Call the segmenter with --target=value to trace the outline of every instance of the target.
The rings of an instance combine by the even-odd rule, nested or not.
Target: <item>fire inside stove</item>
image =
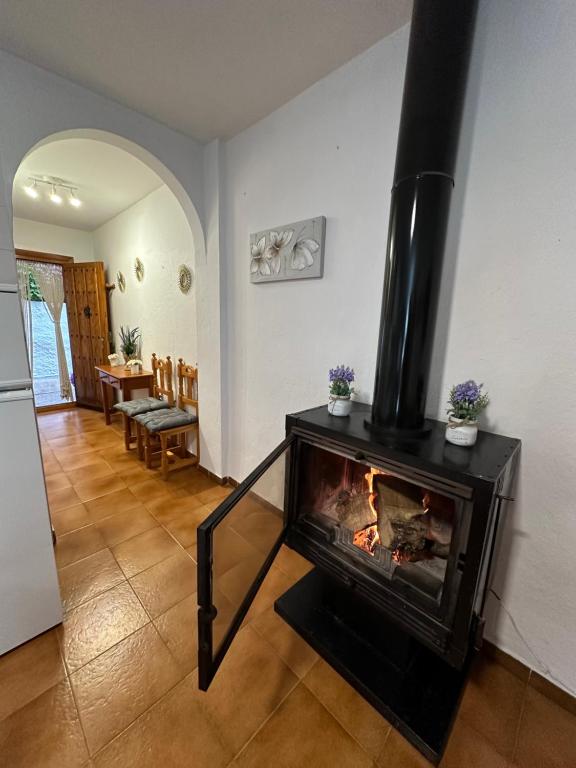
[[[379,568],[390,576],[401,568],[404,578],[421,586],[434,595],[444,580],[451,544],[456,512],[454,500],[433,490],[344,457],[314,447],[314,454],[307,474],[308,498],[311,503],[310,513],[320,523],[335,528],[335,541],[338,546],[369,560],[372,566]]]
[[[376,548],[380,545],[391,550],[394,563],[412,562],[437,556],[447,557],[451,540],[453,510],[451,500],[425,489],[410,485],[379,470],[372,468],[364,477],[367,489],[367,502],[373,522],[354,532],[353,545],[373,556]],[[348,515],[348,508],[362,501],[363,489],[359,494],[353,490],[340,495],[340,521],[345,522]]]

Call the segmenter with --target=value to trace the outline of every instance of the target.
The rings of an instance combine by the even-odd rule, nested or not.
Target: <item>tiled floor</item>
[[[40,426],[52,517],[58,535],[57,558],[65,616],[64,624],[0,658],[0,765],[7,768],[104,768],[255,767],[423,768],[429,764],[292,631],[273,611],[273,600],[305,572],[308,564],[290,550],[282,550],[208,694],[198,692],[196,676],[196,593],[195,551],[196,527],[227,492],[196,470],[175,473],[166,484],[123,450],[118,426],[105,427],[100,414],[78,410],[40,416]],[[576,717],[537,691],[521,668],[485,657],[476,664],[442,766],[449,768],[572,768],[576,767]]]

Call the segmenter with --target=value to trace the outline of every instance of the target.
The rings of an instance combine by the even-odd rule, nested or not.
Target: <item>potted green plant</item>
[[[346,367],[342,364],[334,369],[330,369],[329,374],[329,379],[330,383],[329,394],[328,410],[331,415],[344,417],[349,415],[351,410],[352,405],[351,396],[354,390],[352,383],[354,382],[355,374],[353,369]]]
[[[120,347],[122,353],[126,364],[132,359],[138,355],[139,344],[141,337],[139,327],[132,328],[121,326],[119,333],[121,342]]]
[[[478,417],[488,404],[488,394],[481,392],[483,385],[471,380],[451,387],[448,403],[449,407],[447,411],[449,419],[446,429],[446,440],[453,444],[461,446],[473,446],[477,440],[478,428]]]

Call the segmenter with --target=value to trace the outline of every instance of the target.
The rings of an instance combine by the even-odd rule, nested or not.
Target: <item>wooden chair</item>
[[[163,479],[168,479],[170,459],[177,453],[182,460],[175,468],[181,468],[184,462],[186,466],[199,464],[199,416],[197,392],[198,382],[198,368],[186,365],[180,357],[177,368],[178,392],[177,407],[139,415],[135,417],[138,451],[139,458],[144,457],[147,468],[152,468],[153,457],[160,456],[160,466]],[[187,435],[196,432],[196,455],[187,460]],[[185,408],[189,405],[195,409],[194,415]]]
[[[151,364],[154,375],[153,396],[135,399],[115,404],[113,408],[122,414],[124,435],[124,442],[126,450],[130,450],[131,444],[137,438],[132,433],[132,423],[135,416],[166,409],[174,406],[173,377],[173,365],[169,355],[165,360],[158,358],[153,352]]]

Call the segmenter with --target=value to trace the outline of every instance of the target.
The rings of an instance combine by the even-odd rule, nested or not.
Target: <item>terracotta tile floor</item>
[[[65,618],[64,624],[0,658],[0,765],[10,768],[158,768],[239,766],[297,768],[418,768],[430,765],[304,642],[273,612],[273,600],[306,572],[308,564],[292,551],[283,548],[208,694],[198,692],[196,677],[196,527],[228,492],[194,469],[173,474],[166,484],[123,449],[119,424],[105,427],[101,414],[79,410],[42,415],[39,420],[52,518],[58,537],[57,558]],[[576,716],[529,685],[528,675],[510,663],[502,664],[486,656],[477,660],[442,766],[446,768],[574,768],[576,764]],[[237,527],[220,561],[220,600],[235,599],[236,578],[258,549],[261,526],[252,538],[249,524]]]

